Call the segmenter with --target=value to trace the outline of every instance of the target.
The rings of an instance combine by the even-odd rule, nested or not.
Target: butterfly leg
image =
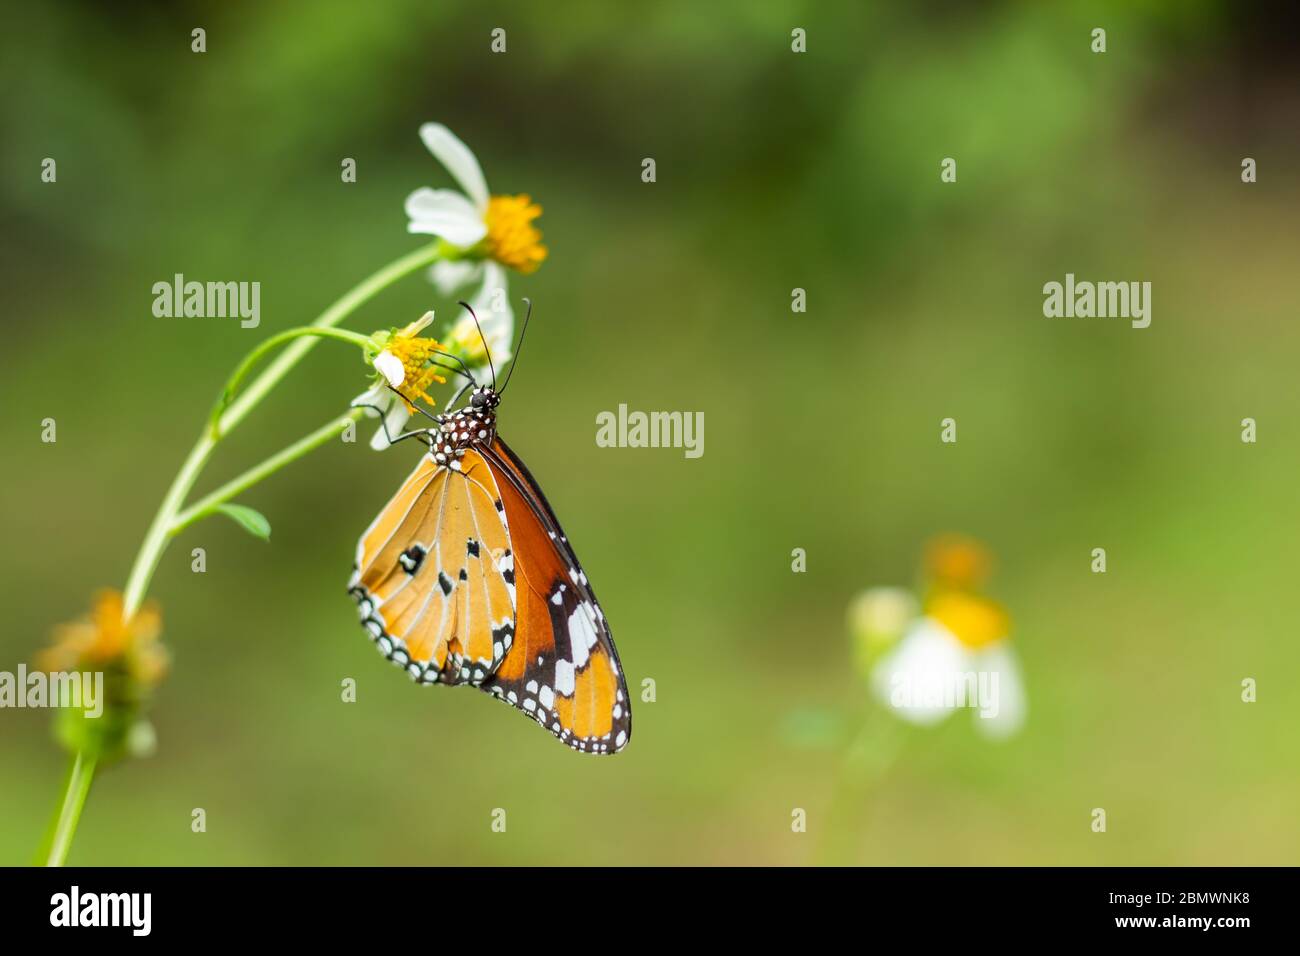
[[[390,434],[388,430],[385,411],[377,406],[367,403],[354,403],[349,407],[370,409],[378,414],[380,421],[381,428],[389,445],[414,437],[423,438],[432,448],[432,442],[427,429],[417,429],[407,432],[395,437]]]

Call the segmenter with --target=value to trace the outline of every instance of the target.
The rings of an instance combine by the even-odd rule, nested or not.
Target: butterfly
[[[625,676],[602,608],[554,512],[529,470],[498,434],[496,410],[502,398],[494,385],[479,384],[455,355],[439,353],[461,365],[456,371],[474,388],[465,407],[435,416],[423,411],[434,424],[388,440],[418,439],[428,447],[414,470],[360,538],[349,589],[358,606],[362,624],[387,659],[406,670],[417,683],[475,686],[527,714],[573,749],[588,753],[615,753],[627,746],[632,727]]]

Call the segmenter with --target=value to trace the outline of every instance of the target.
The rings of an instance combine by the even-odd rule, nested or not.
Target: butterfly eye
[[[481,408],[486,403],[487,397],[485,393],[479,392],[475,392],[471,397],[471,405],[476,408]]]

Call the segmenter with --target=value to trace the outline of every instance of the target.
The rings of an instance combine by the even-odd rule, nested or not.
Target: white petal
[[[444,260],[440,259],[429,268],[429,279],[443,296],[451,296],[460,289],[479,279],[482,271],[482,263],[469,260]]]
[[[378,417],[379,413],[375,408],[387,409],[390,403],[395,397],[382,385],[378,384],[358,396],[350,403],[350,407],[364,407],[366,416],[372,418]]]
[[[499,264],[489,261],[484,264],[484,282],[468,302],[477,316],[498,380],[504,365],[510,357],[513,341],[514,314],[509,302],[506,272]],[[473,318],[464,312],[453,329],[452,338],[464,342],[477,342],[480,335]],[[480,381],[493,378],[486,361],[471,368]]]
[[[1023,726],[1027,713],[1027,699],[1018,661],[1008,642],[1002,641],[976,655],[976,670],[989,676],[987,679],[991,700],[981,702],[981,706],[976,712],[976,728],[991,739],[1004,739],[1013,735]],[[997,675],[995,685],[992,678]]]
[[[416,336],[434,322],[435,314],[433,310],[429,310],[418,319],[410,323],[402,330],[402,334],[406,336]]]
[[[466,198],[460,194],[449,190],[438,190],[422,187],[409,195],[404,206],[409,219],[408,232],[435,235],[459,247],[472,246],[484,237],[487,231],[482,216]]]
[[[954,635],[941,625],[928,618],[921,618],[912,625],[896,647],[876,664],[872,674],[872,689],[879,701],[904,720],[919,724],[935,724],[951,713],[953,701],[948,689],[970,669],[970,656]]]
[[[405,370],[401,360],[385,349],[373,361],[374,368],[379,371],[393,388],[400,387],[404,380]]]
[[[476,312],[492,350],[492,356],[499,375],[502,365],[510,358],[513,343],[514,313],[510,302],[506,270],[497,262],[488,259],[484,264],[483,282],[471,303]]]
[[[503,313],[512,316],[508,294],[508,275],[503,266],[494,260],[486,260],[483,264],[483,280],[478,291],[470,302],[480,313],[481,320],[488,311],[498,315]],[[500,290],[500,295],[495,294]]]
[[[471,150],[445,126],[435,123],[425,123],[420,128],[419,133],[427,148],[447,169],[481,212],[486,210],[489,197],[487,186],[480,165]]]
[[[395,437],[400,434],[410,414],[404,401],[395,400],[384,418],[388,433]],[[381,451],[389,447],[390,443],[383,427],[380,427],[372,438],[370,445],[374,450]]]

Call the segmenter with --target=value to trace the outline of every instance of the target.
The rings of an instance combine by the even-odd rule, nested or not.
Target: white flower
[[[526,195],[490,195],[480,165],[471,150],[442,124],[426,123],[420,127],[420,136],[431,153],[443,164],[464,192],[424,187],[415,191],[406,199],[409,232],[438,236],[455,249],[450,258],[442,258],[430,268],[429,277],[442,294],[451,296],[476,284],[477,288],[468,300],[477,315],[488,347],[486,351],[469,314],[462,315],[449,335],[448,344],[469,357],[470,368],[484,371],[482,378],[491,378],[492,372],[487,369],[487,351],[498,375],[511,354],[514,318],[508,295],[507,267],[525,273],[533,272],[548,255],[540,233],[532,223],[543,211]]]
[[[977,729],[990,738],[1007,738],[1019,730],[1026,718],[1027,704],[1019,663],[1006,635],[1006,616],[991,602],[970,595],[951,593],[934,599],[925,616],[915,619],[895,648],[877,662],[871,677],[872,690],[879,700],[902,719],[920,725],[938,724],[961,706],[973,711]]]
[[[368,417],[377,418],[382,416],[384,423],[371,438],[370,446],[376,450],[383,450],[389,446],[388,436],[397,437],[410,417],[411,412],[406,402],[393,391],[407,383],[407,368],[402,356],[419,365],[424,354],[430,340],[419,340],[420,333],[434,322],[434,313],[430,311],[400,330],[376,334],[373,341],[385,345],[370,363],[383,379],[352,401],[351,407],[364,407]],[[416,400],[429,381],[443,381],[429,368],[413,368],[415,392],[409,396]]]

